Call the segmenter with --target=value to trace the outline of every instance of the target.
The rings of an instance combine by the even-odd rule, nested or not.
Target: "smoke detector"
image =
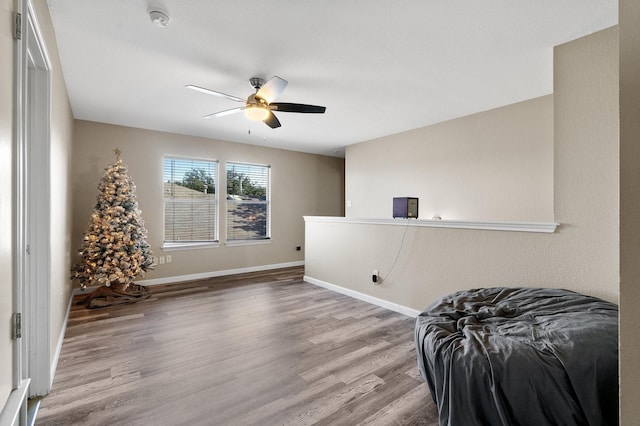
[[[166,27],[170,21],[170,17],[165,13],[161,11],[156,10],[153,10],[149,11],[149,16],[152,22],[156,25],[160,27]]]

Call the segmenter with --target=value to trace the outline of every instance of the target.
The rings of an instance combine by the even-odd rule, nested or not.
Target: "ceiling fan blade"
[[[274,128],[282,127],[281,126],[281,124],[275,115],[270,111],[269,110],[269,114],[265,120],[264,118],[264,123],[266,124],[273,129]]]
[[[235,101],[245,103],[247,99],[242,99],[238,97],[230,95],[220,92],[209,89],[208,89],[193,85],[187,85],[184,87],[203,93],[220,97],[222,97]]]
[[[241,107],[239,107],[231,109],[221,111],[207,115],[206,114],[203,118],[223,117],[243,110],[247,107],[245,106]]]
[[[322,106],[292,103],[272,103],[268,105],[272,110],[285,112],[306,113],[323,113],[326,111],[326,107]]]
[[[258,99],[264,100],[269,104],[277,98],[282,92],[286,87],[288,83],[287,81],[277,76],[274,76],[265,83],[258,91],[255,96]]]

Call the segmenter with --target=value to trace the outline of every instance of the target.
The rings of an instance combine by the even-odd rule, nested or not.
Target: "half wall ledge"
[[[330,217],[332,216],[304,216],[305,222],[343,223],[400,226],[431,227],[501,231],[547,233],[554,233],[561,223],[547,222],[492,222],[470,221],[446,220],[412,219],[386,219],[364,218]]]

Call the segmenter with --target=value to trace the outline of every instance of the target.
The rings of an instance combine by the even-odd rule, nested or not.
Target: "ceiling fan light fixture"
[[[250,120],[255,121],[264,121],[269,115],[270,111],[267,106],[259,104],[249,104],[245,109],[245,114]]]

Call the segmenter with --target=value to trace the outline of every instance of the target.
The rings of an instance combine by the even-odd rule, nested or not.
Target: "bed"
[[[567,290],[542,288],[508,288],[500,287],[461,291],[444,297],[427,307],[416,319],[415,336],[419,369],[438,408],[440,425],[618,425],[618,308],[615,304]]]

